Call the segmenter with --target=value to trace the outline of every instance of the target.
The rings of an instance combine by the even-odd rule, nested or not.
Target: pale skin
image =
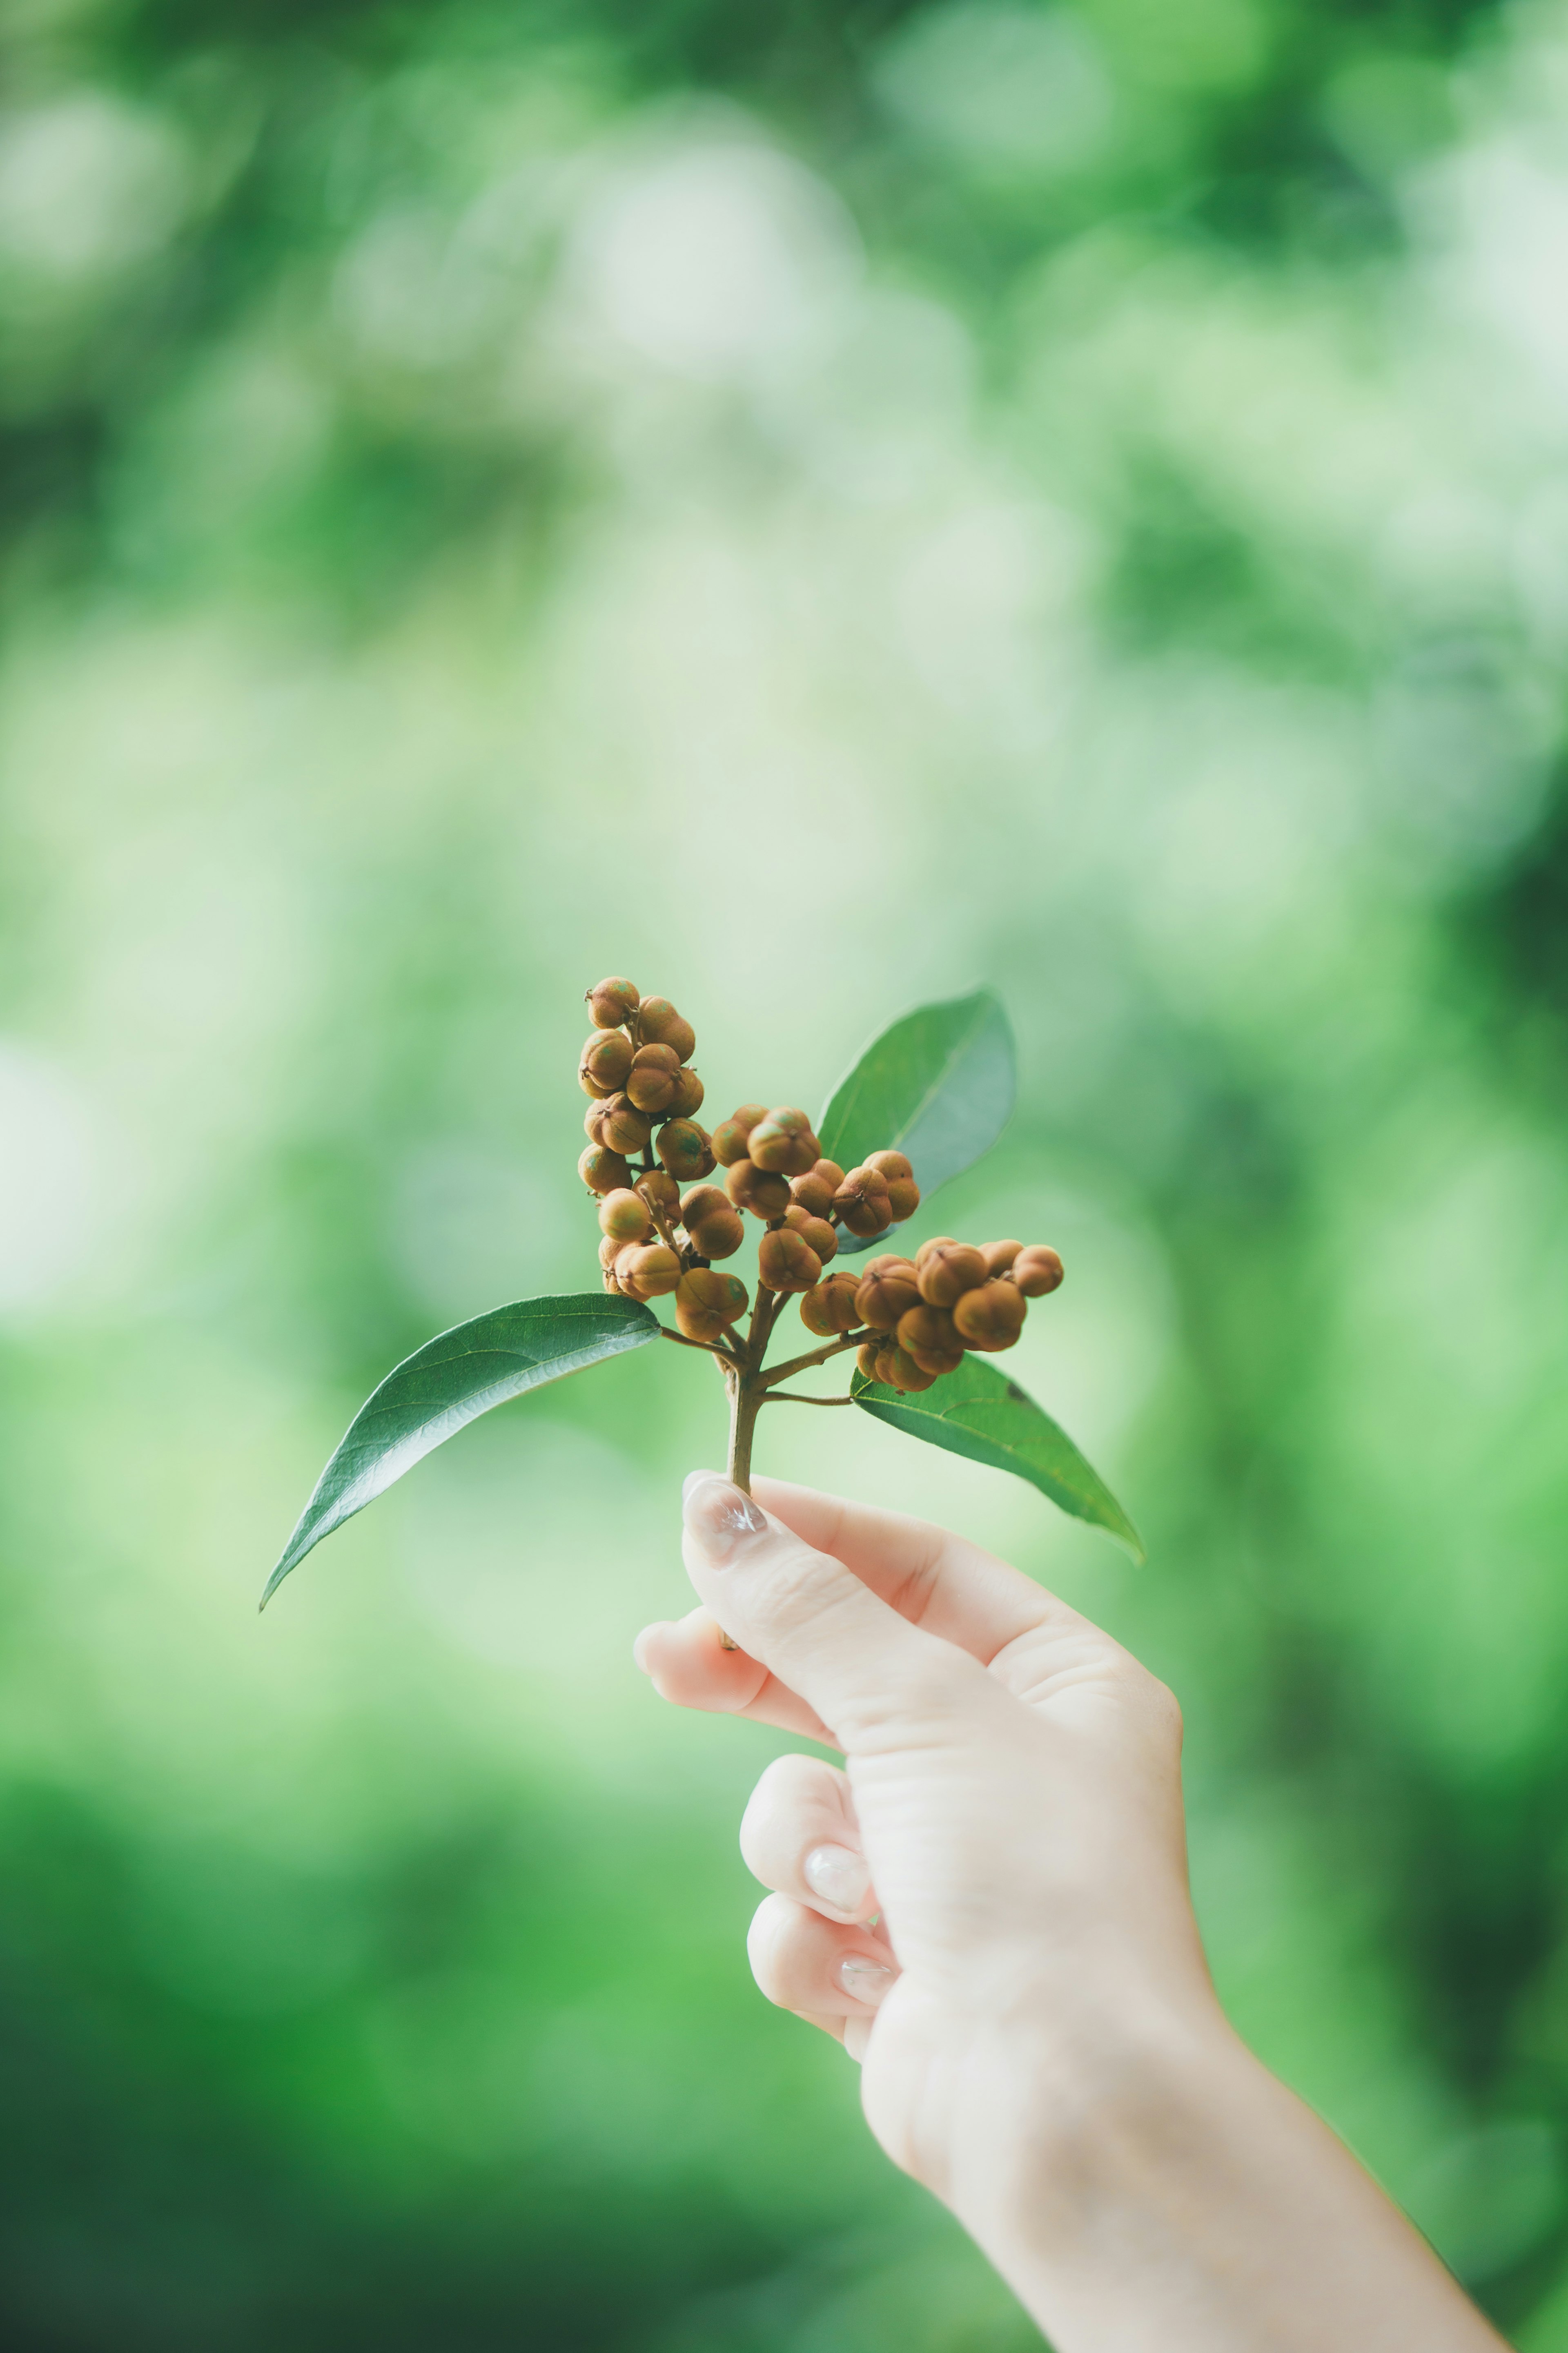
[[[645,1629],[637,1659],[667,1700],[777,1725],[842,1753],[843,1769],[804,1754],[778,1758],[762,1776],[741,1826],[743,1858],[768,1890],[748,1937],[752,1968],[765,1997],[840,2041],[862,2069],[863,2106],[888,2156],[949,2205],[1061,2353],[1494,2353],[1502,2343],[1421,2238],[1339,2141],[1239,2042],[1218,2007],[1190,1903],[1180,1776],[1181,1717],[1171,1693],[1101,1630],[1007,1565],[938,1527],[760,1478],[754,1502],[713,1472],[687,1481],[683,1552],[700,1605],[682,1621]]]

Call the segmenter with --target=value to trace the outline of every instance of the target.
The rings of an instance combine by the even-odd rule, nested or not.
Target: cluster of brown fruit
[[[957,1367],[967,1350],[995,1354],[1015,1345],[1023,1328],[1028,1300],[1054,1292],[1063,1280],[1062,1261],[1054,1248],[1004,1240],[975,1247],[942,1236],[922,1243],[913,1260],[891,1254],[872,1259],[861,1273],[835,1273],[801,1299],[801,1315],[810,1330],[821,1336],[840,1335],[868,1326],[871,1335],[859,1349],[858,1363],[862,1374],[904,1391],[921,1391]]]

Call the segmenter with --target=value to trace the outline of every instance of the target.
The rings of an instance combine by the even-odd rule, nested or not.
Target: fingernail
[[[683,1498],[685,1523],[710,1563],[719,1564],[729,1558],[737,1545],[764,1531],[768,1522],[758,1505],[732,1483],[710,1473]]]
[[[869,1874],[863,1858],[840,1845],[826,1844],[811,1851],[805,1859],[802,1874],[813,1893],[848,1917],[858,1918],[869,1891]]]
[[[837,1972],[838,1981],[844,1991],[871,2009],[879,2005],[894,1980],[895,1971],[861,1956],[852,1954],[840,1962]]]

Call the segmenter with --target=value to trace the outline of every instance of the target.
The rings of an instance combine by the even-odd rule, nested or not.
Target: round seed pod
[[[937,1375],[926,1369],[911,1356],[900,1346],[891,1351],[888,1377],[892,1386],[905,1393],[923,1391],[932,1386]]]
[[[640,1047],[631,1061],[629,1075],[626,1081],[626,1091],[637,1109],[655,1116],[662,1116],[670,1110],[679,1082],[679,1065],[670,1047],[658,1045]]]
[[[680,1216],[680,1195],[675,1180],[663,1169],[638,1174],[632,1187],[647,1204],[654,1217],[674,1225]]]
[[[767,1106],[745,1103],[713,1131],[712,1144],[717,1162],[727,1166],[733,1166],[748,1156],[748,1141],[752,1129],[766,1115]]]
[[[725,1192],[716,1186],[706,1184],[695,1187],[681,1197],[678,1219],[690,1234],[694,1227],[721,1213],[733,1215],[733,1210]]]
[[[626,1245],[608,1236],[602,1236],[598,1254],[601,1270],[606,1271],[612,1269],[620,1252]]]
[[[913,1216],[921,1202],[921,1191],[913,1177],[891,1179],[889,1186],[889,1206],[894,1222],[902,1222]]]
[[[584,994],[592,1019],[597,1029],[613,1029],[626,1022],[637,1012],[639,1002],[638,992],[631,981],[613,976],[601,981]]]
[[[620,1286],[613,1268],[605,1268],[602,1272],[602,1281],[604,1291],[613,1295],[620,1295]]]
[[[821,1152],[806,1114],[799,1109],[786,1107],[771,1110],[752,1130],[748,1143],[748,1153],[755,1166],[791,1177],[803,1175],[815,1166]]]
[[[1008,1271],[1009,1277],[1026,1297],[1044,1296],[1056,1290],[1065,1278],[1062,1260],[1053,1247],[1043,1245],[1029,1245],[1019,1251]]]
[[[651,997],[642,999],[637,1017],[637,1034],[642,1044],[658,1043],[670,1046],[675,1051],[678,1064],[689,1060],[695,1047],[695,1032],[668,998]]]
[[[912,1177],[912,1166],[907,1156],[899,1151],[889,1149],[877,1152],[868,1156],[865,1166],[881,1174],[890,1186],[893,1182]]]
[[[661,1164],[679,1183],[689,1183],[711,1173],[715,1165],[707,1132],[692,1120],[671,1119],[660,1129],[657,1141],[657,1152]]]
[[[868,1341],[862,1344],[857,1353],[857,1368],[867,1380],[878,1378],[877,1366],[881,1351],[879,1343]]]
[[[592,1078],[602,1096],[611,1094],[623,1088],[633,1064],[633,1049],[624,1032],[618,1029],[599,1029],[585,1041],[580,1059],[580,1075]]]
[[[676,1090],[669,1107],[672,1116],[691,1117],[701,1107],[705,1093],[702,1080],[693,1069],[682,1066],[678,1072]]]
[[[626,1158],[599,1145],[589,1145],[581,1155],[578,1164],[578,1174],[589,1190],[602,1197],[620,1188],[630,1187],[632,1181],[632,1171]]]
[[[879,1331],[895,1331],[901,1315],[921,1303],[914,1266],[908,1259],[887,1255],[872,1260],[862,1273],[856,1294],[858,1319]]]
[[[877,1351],[874,1372],[874,1377],[884,1386],[892,1386],[892,1367],[899,1352],[896,1342],[889,1338]]]
[[[934,1356],[962,1356],[964,1344],[958,1335],[951,1312],[923,1303],[905,1312],[896,1328],[897,1345],[912,1356],[917,1353]]]
[[[599,1221],[604,1233],[623,1244],[643,1241],[653,1232],[652,1220],[647,1205],[635,1191],[619,1187],[610,1192],[600,1203]]]
[[[806,1293],[819,1282],[822,1271],[821,1261],[802,1237],[784,1227],[765,1233],[759,1247],[758,1271],[760,1282],[773,1291],[783,1293]]]
[[[750,1301],[746,1286],[736,1276],[721,1273],[712,1269],[694,1269],[683,1274],[676,1287],[675,1306],[677,1327],[689,1338],[712,1342],[744,1313]]]
[[[595,1101],[589,1103],[583,1124],[591,1143],[599,1144],[603,1142],[602,1129],[606,1109],[603,1103]]]
[[[747,1158],[731,1165],[727,1180],[728,1196],[735,1207],[746,1209],[766,1221],[783,1217],[791,1205],[788,1183],[784,1176],[757,1169]]]
[[[833,1206],[845,1228],[858,1238],[871,1237],[886,1229],[892,1223],[887,1180],[877,1171],[858,1166],[848,1171],[834,1197]]]
[[[837,1232],[825,1219],[810,1215],[797,1203],[793,1203],[784,1214],[785,1226],[790,1229],[800,1233],[825,1263],[837,1255],[838,1242]]]
[[[960,1296],[988,1280],[984,1262],[978,1250],[958,1243],[948,1243],[931,1252],[918,1265],[918,1278],[921,1297],[930,1305],[950,1309]]]
[[[1009,1269],[1024,1246],[1016,1240],[998,1240],[979,1246],[989,1274],[994,1277],[1002,1274]]]
[[[942,1377],[955,1371],[963,1363],[963,1350],[934,1352],[923,1350],[913,1352],[913,1359],[920,1367],[934,1378]]]
[[[680,1263],[675,1252],[663,1243],[630,1244],[616,1260],[615,1271],[623,1289],[644,1300],[675,1292],[681,1276]]]
[[[952,1310],[952,1323],[966,1346],[984,1352],[997,1352],[1013,1345],[1021,1333],[1026,1313],[1026,1299],[1013,1282],[994,1278],[961,1295]]]
[[[822,1172],[822,1165],[819,1161],[813,1169],[791,1180],[790,1189],[795,1204],[811,1216],[825,1219],[831,1207],[837,1187]]]
[[[856,1278],[842,1271],[826,1277],[800,1298],[800,1315],[809,1331],[820,1337],[829,1338],[853,1330],[859,1320],[856,1306]]]
[[[641,1300],[644,1295],[637,1286],[633,1268],[633,1261],[645,1245],[640,1243],[627,1243],[621,1246],[610,1273],[617,1287],[624,1294]]]
[[[922,1267],[927,1258],[939,1249],[958,1247],[954,1238],[947,1236],[940,1236],[928,1239],[918,1247],[913,1260],[917,1270]]]
[[[707,1260],[721,1260],[732,1255],[741,1246],[744,1239],[745,1229],[742,1217],[726,1200],[721,1207],[693,1224],[688,1222],[686,1229],[693,1248]]]
[[[610,1148],[628,1156],[645,1150],[651,1134],[651,1124],[648,1118],[636,1108],[626,1094],[616,1094],[605,1104],[600,1132],[603,1141]]]

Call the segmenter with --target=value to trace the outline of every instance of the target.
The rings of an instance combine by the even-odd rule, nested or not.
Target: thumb
[[[699,1596],[731,1637],[815,1708],[846,1749],[856,1747],[875,1726],[951,1714],[968,1685],[984,1672],[968,1654],[910,1624],[835,1558],[810,1546],[736,1486],[713,1472],[689,1475],[683,1490],[683,1557]]]

